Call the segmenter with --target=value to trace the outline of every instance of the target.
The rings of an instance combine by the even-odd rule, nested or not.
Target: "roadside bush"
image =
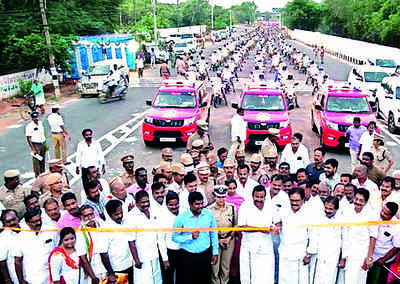
[[[32,84],[33,84],[31,80],[28,80],[18,79],[19,88],[19,92],[15,95],[13,97],[19,98],[23,98],[23,96],[31,90]]]

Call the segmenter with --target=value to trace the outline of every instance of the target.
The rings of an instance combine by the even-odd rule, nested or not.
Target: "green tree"
[[[290,29],[301,29],[305,30],[314,31],[318,28],[321,20],[321,9],[318,3],[311,0],[292,0],[285,6],[284,11],[284,16],[285,22]]]

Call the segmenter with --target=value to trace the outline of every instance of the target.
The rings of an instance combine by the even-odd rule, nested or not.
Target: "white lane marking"
[[[398,144],[392,141],[389,141],[385,143],[385,145],[390,146],[397,146]]]
[[[23,126],[22,124],[14,124],[16,125],[11,125],[6,128],[13,129],[19,128]]]
[[[129,143],[133,143],[139,140],[135,137],[131,137],[127,138],[123,141]]]
[[[144,112],[135,114],[133,118],[123,123],[117,127],[111,130],[107,133],[98,139],[97,140],[101,145],[103,141],[104,142],[108,142],[106,148],[102,150],[105,157],[118,145],[123,141],[132,133],[138,128],[142,125],[143,119],[140,119],[145,115],[146,111]],[[72,162],[64,168],[72,175],[72,179],[70,181],[70,186],[80,180],[80,175],[77,175],[75,171],[77,165],[71,160],[76,157],[76,152],[67,157],[67,160]],[[34,183],[35,178],[33,178],[29,180],[24,184],[28,186]],[[118,138],[117,138],[112,134],[117,133],[125,133]],[[133,122],[135,124],[132,126]]]
[[[395,136],[395,135],[391,133],[386,129],[387,125],[379,121],[378,120],[378,125],[380,125],[379,129],[382,131],[394,141],[398,144],[400,144],[400,139]]]

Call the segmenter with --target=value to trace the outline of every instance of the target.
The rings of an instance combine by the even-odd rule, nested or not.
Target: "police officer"
[[[18,170],[8,170],[4,172],[4,184],[0,188],[0,202],[8,209],[12,209],[16,210],[20,218],[24,214],[25,210],[25,206],[23,201],[26,196],[30,193],[28,189],[24,187],[20,182],[20,174]]]
[[[234,232],[224,232],[218,232],[219,248],[219,256],[218,260],[216,264],[212,266],[212,283],[215,284],[219,283],[223,284],[227,284],[229,279],[229,275],[230,263],[234,248]],[[224,185],[216,185],[213,189],[213,195],[216,200],[216,202],[212,204],[208,207],[213,214],[216,220],[217,227],[234,227],[237,223],[237,216],[235,206],[231,204],[225,203],[225,198],[227,194],[227,187]]]
[[[38,196],[45,193],[49,191],[49,187],[47,186],[46,179],[51,173],[60,173],[62,176],[63,185],[63,189],[67,191],[70,189],[69,181],[67,176],[63,169],[64,169],[63,162],[61,159],[53,159],[47,161],[49,168],[49,170],[39,175],[34,182],[32,186],[32,191],[36,193]]]
[[[267,131],[269,131],[269,135],[268,136],[263,142],[261,148],[261,152],[268,151],[268,149],[274,149],[277,153],[277,143],[279,139],[279,129],[271,128]]]
[[[262,160],[262,156],[259,154],[253,154],[250,159],[250,168],[251,170],[249,174],[249,177],[257,182],[259,182],[259,179],[263,172],[261,168]]]
[[[204,144],[204,147],[206,147],[210,150],[213,150],[213,146],[211,142],[210,137],[208,133],[208,124],[206,121],[202,120],[198,120],[197,123],[197,130],[194,134],[189,137],[187,144],[187,152],[188,152],[192,149],[192,145],[195,140],[199,139],[203,140]]]
[[[215,152],[211,152],[207,154],[206,159],[210,167],[210,174],[216,181],[221,175],[222,177],[222,169],[218,168],[217,165],[218,157],[217,159],[217,154],[213,153]]]
[[[42,122],[40,121],[39,112],[32,112],[31,117],[32,121],[26,126],[25,133],[28,145],[31,151],[32,157],[33,170],[36,177],[41,173],[45,172],[45,158],[47,150],[46,138],[45,133],[45,129]]]
[[[50,198],[54,198],[60,204],[62,204],[61,199],[62,195],[68,191],[64,190],[62,187],[62,178],[61,174],[57,173],[50,173],[46,178],[46,183],[50,190],[40,196],[39,201],[42,207],[46,200]]]
[[[174,154],[172,149],[170,148],[163,148],[161,151],[161,160],[167,162],[171,163],[173,162]]]
[[[126,188],[130,186],[134,183],[135,183],[134,166],[134,156],[133,154],[129,154],[127,155],[122,157],[121,159],[122,165],[125,170],[119,174],[119,178],[120,177],[122,182],[125,186]]]
[[[206,196],[208,203],[206,206],[211,204],[216,201],[213,194],[215,182],[213,178],[210,177],[210,168],[208,164],[204,162],[202,162],[196,168],[198,180],[198,188],[202,189]]]

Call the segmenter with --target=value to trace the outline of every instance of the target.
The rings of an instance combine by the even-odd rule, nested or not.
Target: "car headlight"
[[[290,123],[289,124],[289,120],[285,121],[280,122],[280,128],[284,128],[288,127]]]
[[[153,118],[147,117],[145,115],[144,120],[145,122],[151,124],[153,124]]]
[[[195,119],[194,116],[193,118],[185,119],[184,120],[184,125],[189,125],[194,123]]]
[[[334,130],[338,130],[338,124],[331,122],[327,121],[327,127]]]

